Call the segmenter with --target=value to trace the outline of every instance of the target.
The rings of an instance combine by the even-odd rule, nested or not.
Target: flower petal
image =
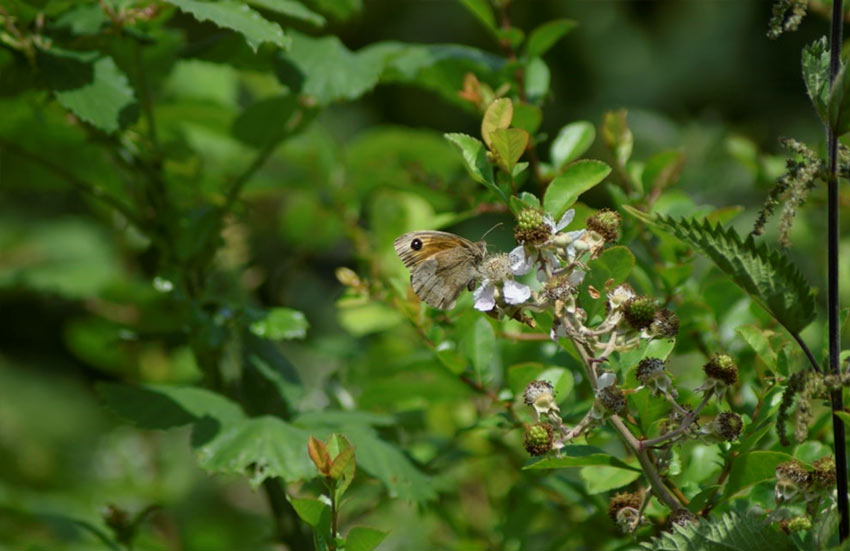
[[[552,233],[556,233],[556,225],[553,217],[548,213],[544,213],[543,218],[544,223],[548,226]]]
[[[511,280],[507,280],[504,282],[503,289],[504,297],[506,302],[513,305],[520,304],[528,300],[531,295],[531,289],[527,285]]]
[[[509,254],[510,267],[511,271],[514,275],[524,275],[530,271],[534,263],[533,258],[526,254],[525,247],[521,245],[513,249]]]
[[[495,306],[495,286],[490,280],[484,280],[479,287],[475,290],[473,295],[474,301],[474,309],[485,312],[492,310]]]
[[[575,214],[575,209],[568,209],[564,214],[558,222],[555,227],[555,231],[558,232],[563,229],[573,221]]]
[[[586,274],[583,270],[575,269],[570,274],[568,277],[568,282],[574,286],[578,286],[583,280]]]
[[[608,387],[613,385],[616,381],[616,376],[610,372],[606,372],[598,377],[597,382],[597,391]]]

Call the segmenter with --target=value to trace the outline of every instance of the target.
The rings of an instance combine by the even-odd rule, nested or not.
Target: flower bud
[[[589,217],[586,221],[587,229],[595,232],[604,238],[606,242],[612,243],[618,240],[621,221],[621,217],[618,212],[607,209],[602,209],[595,214]]]
[[[530,455],[535,456],[545,455],[552,449],[553,445],[554,429],[549,423],[537,423],[526,428],[524,436],[524,445],[526,450]]]
[[[653,298],[645,296],[636,296],[627,300],[623,307],[624,316],[629,324],[633,329],[638,330],[648,327],[652,324],[655,318],[656,310],[656,303]]]
[[[812,525],[810,520],[806,517],[802,516],[798,516],[790,519],[784,519],[779,522],[779,528],[789,535],[804,530],[810,530]]]

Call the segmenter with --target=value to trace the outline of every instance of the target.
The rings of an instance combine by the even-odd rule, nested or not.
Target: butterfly
[[[413,231],[400,236],[394,240],[394,249],[410,272],[410,279],[413,290],[427,304],[440,309],[451,309],[455,304],[457,296],[465,288],[472,290],[481,265],[487,256],[487,245],[485,241],[473,242],[457,235],[439,231]]]

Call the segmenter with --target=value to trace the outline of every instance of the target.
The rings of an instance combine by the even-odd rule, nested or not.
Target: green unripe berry
[[[545,222],[542,213],[537,209],[527,208],[520,211],[517,217],[517,224],[514,230],[514,236],[517,242],[522,243],[542,243],[548,240],[551,235],[551,229]]]
[[[594,231],[604,238],[607,243],[616,242],[619,236],[621,217],[618,212],[607,209],[602,209],[595,214],[589,217],[586,221],[587,229]]]
[[[733,385],[737,382],[738,376],[738,368],[733,359],[729,356],[725,354],[718,354],[711,358],[704,366],[704,371],[709,378],[715,379],[729,386]]]
[[[653,298],[645,296],[637,296],[629,299],[624,305],[623,312],[626,319],[630,326],[636,330],[640,330],[650,326],[654,321],[656,313],[656,303]]]
[[[533,456],[539,456],[548,453],[552,448],[554,433],[553,427],[548,423],[538,423],[527,427],[524,436],[524,445],[527,452]]]

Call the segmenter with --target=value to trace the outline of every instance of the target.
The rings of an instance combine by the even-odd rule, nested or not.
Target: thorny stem
[[[682,507],[681,503],[670,493],[654,464],[647,454],[647,450],[642,448],[641,441],[636,438],[618,415],[612,415],[608,420],[615,429],[620,437],[635,455],[649,481],[653,491],[668,507],[675,511]],[[592,386],[595,390],[597,386],[594,371],[592,358],[582,343],[572,339],[576,349],[581,357]],[[566,319],[561,321],[566,323]]]
[[[834,126],[827,124],[829,178],[828,183],[828,315],[829,367],[837,376],[841,374],[839,356],[840,345],[839,326],[839,280],[838,247],[839,243],[838,210],[838,138]],[[843,410],[843,401],[842,388],[831,390],[832,420],[836,466],[838,508],[840,521],[839,528],[839,538],[842,542],[850,536],[850,512],[848,508],[848,487],[845,430],[844,424],[835,413]],[[833,83],[839,71],[842,40],[843,10],[843,0],[833,0],[831,20],[829,83]]]

